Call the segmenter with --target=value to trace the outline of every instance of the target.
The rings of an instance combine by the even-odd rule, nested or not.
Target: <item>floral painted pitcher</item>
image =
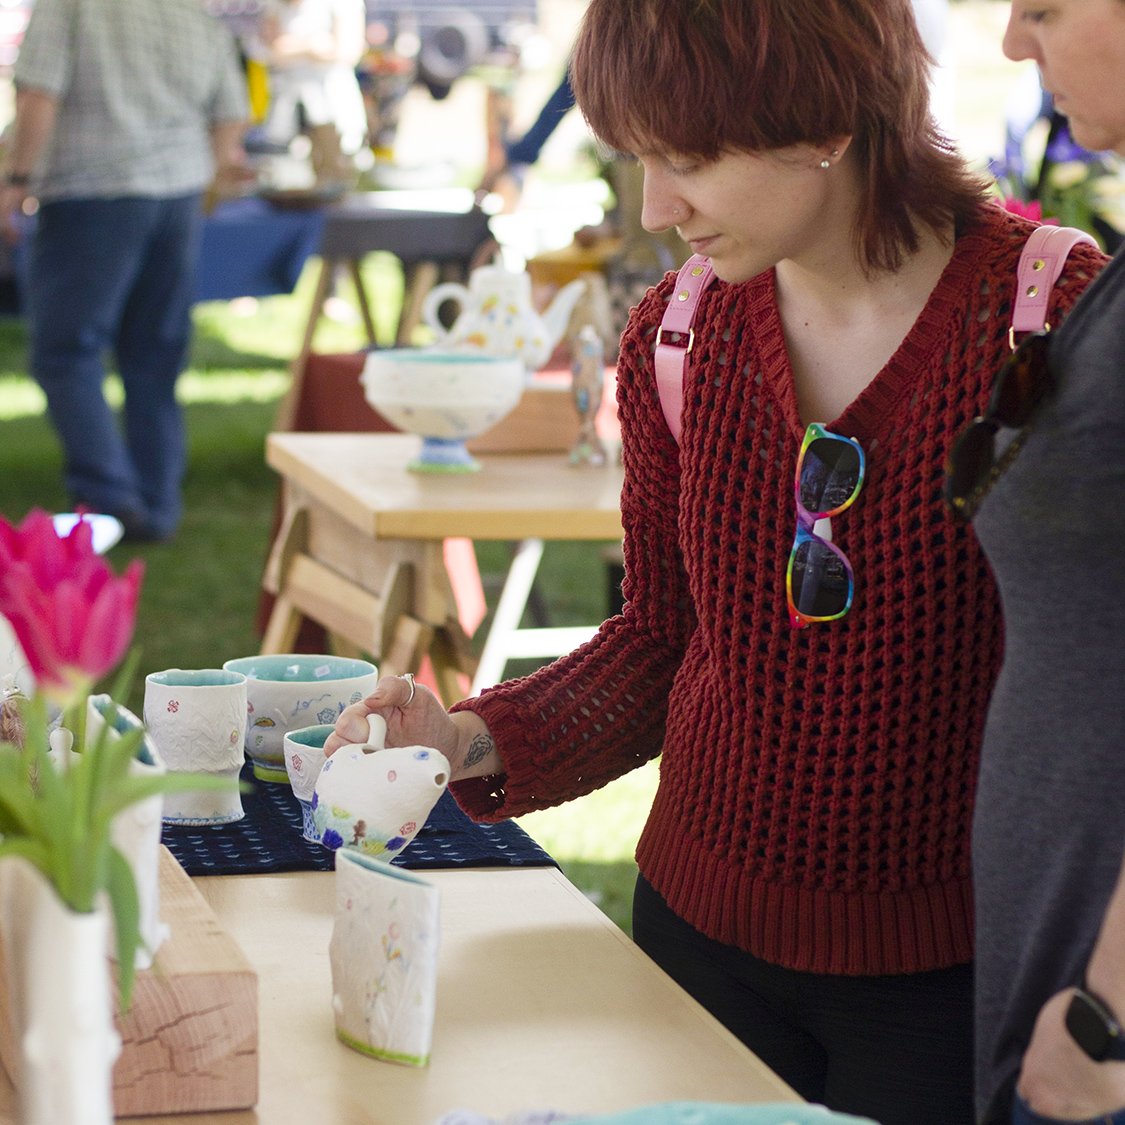
[[[525,272],[515,273],[498,266],[484,266],[472,271],[468,287],[453,282],[436,285],[425,297],[422,310],[423,319],[437,333],[437,345],[468,345],[497,356],[519,356],[529,372],[544,365],[566,330],[571,315],[587,284],[582,278],[572,281],[560,289],[547,309],[540,314],[533,305],[530,276]],[[454,302],[460,310],[451,329],[446,330],[438,316],[441,307],[447,301]]]
[[[388,860],[405,848],[418,832],[447,786],[451,768],[446,758],[435,749],[419,746],[382,749],[387,725],[380,715],[369,715],[369,742],[341,747],[325,763],[317,778],[312,801],[315,830],[324,846],[334,850],[341,847]]]

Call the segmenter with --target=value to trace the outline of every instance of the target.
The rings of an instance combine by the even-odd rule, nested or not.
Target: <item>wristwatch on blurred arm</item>
[[[1065,1022],[1068,1032],[1081,1049],[1092,1059],[1099,1062],[1110,1060],[1125,1060],[1125,1031],[1104,1001],[1083,988],[1077,988],[1071,1000],[1065,1018]]]

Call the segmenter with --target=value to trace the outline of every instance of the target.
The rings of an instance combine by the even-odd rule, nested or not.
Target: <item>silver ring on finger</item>
[[[415,678],[413,673],[409,672],[402,674],[400,678],[404,679],[407,683],[411,692],[403,705],[400,705],[404,708],[409,706],[412,702],[415,696],[416,689],[415,682]]]

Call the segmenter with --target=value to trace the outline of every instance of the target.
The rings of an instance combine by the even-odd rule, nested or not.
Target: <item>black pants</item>
[[[662,898],[643,878],[638,878],[633,905],[633,939],[662,968],[804,1098],[837,1111],[869,1116],[882,1125],[969,1125],[972,1121],[972,967],[967,965],[923,973],[856,977],[799,972],[771,965],[736,948],[707,938],[672,912]]]

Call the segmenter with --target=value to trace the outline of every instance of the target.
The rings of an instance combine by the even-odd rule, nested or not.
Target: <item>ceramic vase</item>
[[[338,1038],[348,1046],[373,1057],[414,1066],[426,1066],[430,1056],[435,1011],[440,914],[438,889],[415,875],[347,848],[338,850],[335,863],[336,905],[334,925],[329,947],[333,993],[333,1013]]]
[[[157,794],[124,809],[114,818],[111,828],[111,842],[125,857],[133,873],[139,904],[139,926],[142,944],[137,947],[135,963],[137,969],[149,969],[159,947],[169,934],[169,927],[160,920],[159,883],[160,844],[164,803],[163,795]],[[118,738],[127,731],[139,729],[143,725],[138,717],[103,694],[89,697],[86,724],[86,747],[96,745],[100,730],[109,723],[109,738]],[[161,776],[165,771],[165,767],[150,736],[146,732],[129,770],[134,776]],[[115,954],[116,946],[111,922],[111,954]]]
[[[21,1125],[108,1125],[113,1121],[112,1070],[122,1044],[114,1024],[111,984],[106,953],[110,924],[106,908],[84,915],[68,909],[42,874],[20,857],[6,857],[0,861],[0,939],[3,945],[11,1038],[15,1055],[4,1064],[17,1072]]]

